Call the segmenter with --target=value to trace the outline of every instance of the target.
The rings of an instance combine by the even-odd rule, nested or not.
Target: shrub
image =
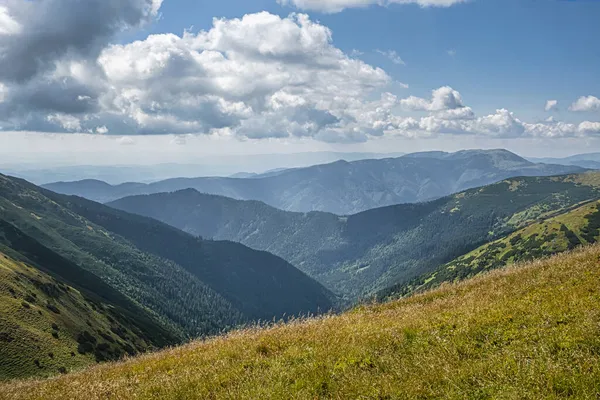
[[[46,307],[51,311],[56,314],[60,314],[60,310],[54,305],[50,303],[47,303]]]

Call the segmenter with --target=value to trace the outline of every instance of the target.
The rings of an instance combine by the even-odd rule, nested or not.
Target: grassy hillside
[[[287,315],[313,313],[331,308],[330,295],[323,287],[280,258],[264,252],[255,251],[235,243],[206,241],[151,219],[125,213],[87,200],[55,194],[20,180],[0,175],[0,220],[12,226],[80,269],[101,278],[102,282],[153,314],[175,335],[181,338],[215,334],[253,320],[278,318]],[[42,256],[37,264],[43,265],[45,260]]]
[[[131,323],[122,323],[118,320],[120,316],[113,306],[94,300],[78,290],[46,274],[35,267],[16,260],[1,252],[0,254],[0,380],[30,376],[49,376],[94,364],[98,361],[115,360],[127,355],[133,355],[152,348],[152,342]]]
[[[554,213],[510,234],[503,238],[484,245],[450,262],[439,267],[434,271],[419,277],[407,284],[396,286],[385,290],[379,293],[379,298],[404,296],[413,292],[427,290],[446,282],[453,282],[473,277],[483,272],[520,262],[541,258],[571,250],[583,244],[589,244],[596,243],[600,237],[600,201],[592,201],[560,213]]]
[[[287,260],[334,291],[352,300],[397,284],[403,284],[486,243],[500,238],[548,214],[566,209],[582,202],[600,198],[600,173],[554,177],[514,178],[481,188],[473,189],[428,203],[400,205],[376,209],[346,217],[325,213],[294,213],[283,211],[255,201],[242,201],[202,194],[192,190],[126,198],[109,204],[114,207],[154,218],[196,235],[237,241],[256,249],[266,250]]]
[[[341,315],[280,326],[265,330],[248,330],[115,364],[96,367],[84,372],[46,381],[11,382],[0,387],[0,399],[14,399],[182,399],[212,398],[225,399],[290,399],[336,398],[419,399],[425,398],[478,399],[492,398],[521,399],[596,398],[600,389],[600,264],[600,246],[594,246],[516,268],[498,271],[460,284],[387,304],[363,307]]]
[[[506,150],[471,150],[454,153],[433,152],[413,154],[401,157],[378,160],[364,160],[352,162],[340,161],[329,164],[288,170],[274,174],[268,174],[249,179],[217,178],[178,178],[147,184],[126,184],[113,186],[97,181],[63,182],[46,185],[47,189],[66,194],[72,194],[101,202],[107,202],[127,196],[175,191],[192,188],[202,192],[244,200],[257,200],[283,210],[300,212],[323,211],[346,215],[389,205],[427,201],[471,188],[493,183],[507,178],[519,176],[546,176],[582,172],[586,170],[578,167],[532,163]]]

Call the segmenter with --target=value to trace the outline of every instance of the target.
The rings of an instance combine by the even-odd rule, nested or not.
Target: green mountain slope
[[[24,263],[18,262],[0,251],[0,361],[0,380],[12,378],[32,376],[47,376],[87,366],[97,361],[116,360],[127,354],[132,355],[155,348],[139,331],[131,330],[133,326],[129,321],[120,324],[115,317],[116,311],[109,305],[93,301],[77,290]]]
[[[502,237],[549,213],[560,211],[585,201],[600,198],[599,173],[554,177],[514,178],[481,188],[473,189],[428,203],[399,205],[381,208],[346,217],[325,213],[294,213],[278,210],[260,202],[236,200],[201,194],[193,190],[126,198],[110,203],[112,207],[152,217],[193,234],[211,238],[237,241],[253,248],[271,252],[287,260],[331,289],[351,300],[368,295],[396,284],[405,283],[486,243]]]
[[[176,191],[191,188],[202,192],[244,200],[257,200],[283,210],[300,212],[323,211],[346,215],[388,205],[426,201],[516,176],[543,176],[583,172],[581,167],[543,164],[534,164],[506,150],[470,150],[453,153],[436,152],[412,154],[401,157],[378,160],[363,160],[352,162],[341,161],[329,164],[288,170],[275,174],[268,174],[250,179],[216,178],[176,178],[149,184],[129,183],[113,186],[100,181],[60,182],[44,186],[49,189],[60,193],[76,195],[100,202],[109,202],[126,196]]]
[[[265,330],[251,329],[208,341],[195,343],[171,350],[47,381],[12,382],[0,386],[0,397],[8,400],[29,399],[159,399],[307,399],[322,398],[345,399],[418,399],[435,398],[458,399],[592,399],[597,397],[600,378],[600,307],[600,263],[600,246],[595,246],[517,268],[497,271],[489,275],[388,304],[362,307],[342,315],[279,326]]]
[[[129,214],[79,198],[62,196],[36,187],[24,181],[0,175],[0,219],[11,224],[33,239],[70,262],[102,279],[104,283],[149,311],[170,331],[181,338],[218,333],[249,321],[325,311],[332,307],[329,293],[321,286],[281,259],[267,253],[255,251],[234,243],[205,241],[153,220]]]
[[[427,290],[446,282],[454,282],[469,278],[490,270],[520,262],[529,261],[571,250],[581,245],[586,244],[596,243],[600,236],[600,201],[593,201],[583,205],[577,206],[558,215],[542,219],[512,233],[503,238],[484,245],[450,262],[439,267],[434,271],[417,278],[409,283],[387,289],[379,293],[380,297],[391,297],[404,296],[413,292]]]

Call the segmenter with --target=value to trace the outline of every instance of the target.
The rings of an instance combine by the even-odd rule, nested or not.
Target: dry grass
[[[264,330],[252,329],[115,364],[106,364],[78,373],[49,380],[11,382],[0,387],[1,399],[311,399],[320,398],[345,399],[415,399],[438,398],[467,399],[524,399],[559,398],[598,399],[600,394],[600,246],[594,246],[547,260],[496,272],[453,286],[448,285],[432,292],[388,304],[363,307],[341,315],[278,326]]]

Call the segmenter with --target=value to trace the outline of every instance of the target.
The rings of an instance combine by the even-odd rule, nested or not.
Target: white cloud
[[[600,110],[600,99],[594,96],[588,96],[586,97],[581,97],[574,103],[570,107],[570,111],[596,111]]]
[[[415,4],[424,7],[449,7],[456,4],[465,2],[469,0],[277,0],[278,3],[284,6],[293,6],[302,10],[306,10],[317,11],[327,13],[336,13],[348,8],[362,8],[374,5],[387,6],[393,4]]]
[[[98,99],[99,111],[85,118],[91,124],[103,123],[111,132],[134,131],[140,133],[210,133],[229,128],[236,135],[253,138],[266,137],[341,137],[347,134],[347,140],[354,140],[362,135],[377,136],[383,134],[372,127],[386,124],[362,119],[381,102],[369,100],[373,92],[382,91],[392,80],[383,70],[346,55],[332,44],[331,31],[302,14],[295,14],[285,18],[263,12],[244,16],[240,19],[215,19],[212,29],[194,34],[187,33],[181,37],[171,34],[152,35],[145,40],[123,45],[111,45],[101,53],[98,63],[107,80],[104,93]],[[336,131],[337,135],[320,135],[324,131]]]
[[[545,111],[548,112],[554,110],[556,110],[558,107],[558,101],[556,100],[548,100],[546,103],[545,107]]]
[[[129,146],[137,144],[136,143],[136,141],[132,138],[128,136],[124,136],[122,137],[121,137],[116,140],[118,144],[125,146]]]
[[[430,101],[419,97],[412,96],[406,99],[401,100],[402,107],[409,110],[418,111],[438,111],[458,109],[464,107],[462,98],[459,92],[448,86],[444,86],[432,91],[432,97]]]
[[[112,38],[116,33],[138,26],[155,18],[163,0],[37,0],[33,1],[15,0],[2,0],[3,4],[0,8],[0,81],[15,81],[22,84],[45,72],[51,72],[62,59],[93,59]]]
[[[2,103],[4,102],[7,95],[7,91],[8,91],[7,87],[1,82],[0,83],[0,103]]]
[[[293,140],[315,139],[326,142],[363,142],[389,134],[413,138],[454,134],[490,137],[571,137],[598,134],[598,123],[585,121],[576,125],[551,120],[543,123],[526,123],[508,110],[501,108],[491,115],[477,116],[458,91],[446,85],[433,91],[430,98],[410,97],[400,99],[389,91],[408,86],[393,81],[385,71],[356,58],[358,53],[346,54],[333,45],[331,30],[302,13],[283,17],[264,12],[233,19],[215,19],[211,29],[193,34],[157,34],[129,44],[107,45],[109,39],[121,30],[137,26],[157,16],[161,0],[89,0],[86,5],[120,22],[115,26],[97,21],[90,21],[93,32],[79,37],[73,33],[77,16],[44,15],[29,7],[34,3],[20,0],[6,0],[8,5],[0,13],[3,32],[7,30],[7,16],[22,25],[22,30],[11,29],[26,43],[37,43],[42,40],[33,28],[46,27],[55,22],[43,18],[56,18],[65,23],[64,30],[77,46],[65,39],[42,51],[39,58],[0,36],[0,122],[3,130],[62,132],[86,132],[99,134],[170,134],[174,138],[170,144],[186,145],[192,133],[246,140],[266,138]],[[85,21],[94,19],[94,14],[75,0],[36,0],[44,9],[58,1],[73,3],[73,13],[82,13]],[[591,96],[579,100],[573,109],[593,109],[598,99]],[[37,60],[28,71],[21,71],[7,61],[6,54],[14,54],[16,64],[27,65],[28,60]],[[420,118],[402,114],[401,109],[428,113]],[[403,62],[396,52],[381,52],[398,64]],[[128,135],[112,143],[140,144]],[[33,23],[24,16],[37,16]]]
[[[581,123],[580,123],[578,127],[578,131],[583,134],[600,134],[600,122],[593,122],[585,121]]]
[[[447,50],[447,54],[452,57],[455,57],[457,53],[456,50],[452,49],[448,49],[450,50]]]
[[[81,122],[79,118],[66,114],[58,113],[54,113],[56,114],[51,114],[47,116],[47,121],[59,125],[63,128],[68,131],[80,132],[82,131]]]
[[[477,117],[471,108],[464,105],[460,93],[449,87],[443,87],[433,91],[431,100],[424,99],[412,96],[399,101],[403,108],[420,111],[429,111],[429,115],[418,119],[405,119],[391,130],[394,134],[409,137],[430,137],[436,135],[452,134],[457,135],[469,135],[493,138],[558,138],[581,137],[592,134],[600,133],[600,123],[585,121],[579,124],[567,123],[550,118],[542,123],[529,123],[521,120],[512,112],[506,109],[499,109],[493,114]]]
[[[13,35],[17,34],[21,32],[22,28],[21,24],[14,19],[10,14],[8,8],[4,6],[0,6],[0,35]]]
[[[394,64],[399,65],[406,65],[406,64],[396,51],[392,50],[383,51],[381,50],[377,50],[378,53],[386,57],[394,63]]]

